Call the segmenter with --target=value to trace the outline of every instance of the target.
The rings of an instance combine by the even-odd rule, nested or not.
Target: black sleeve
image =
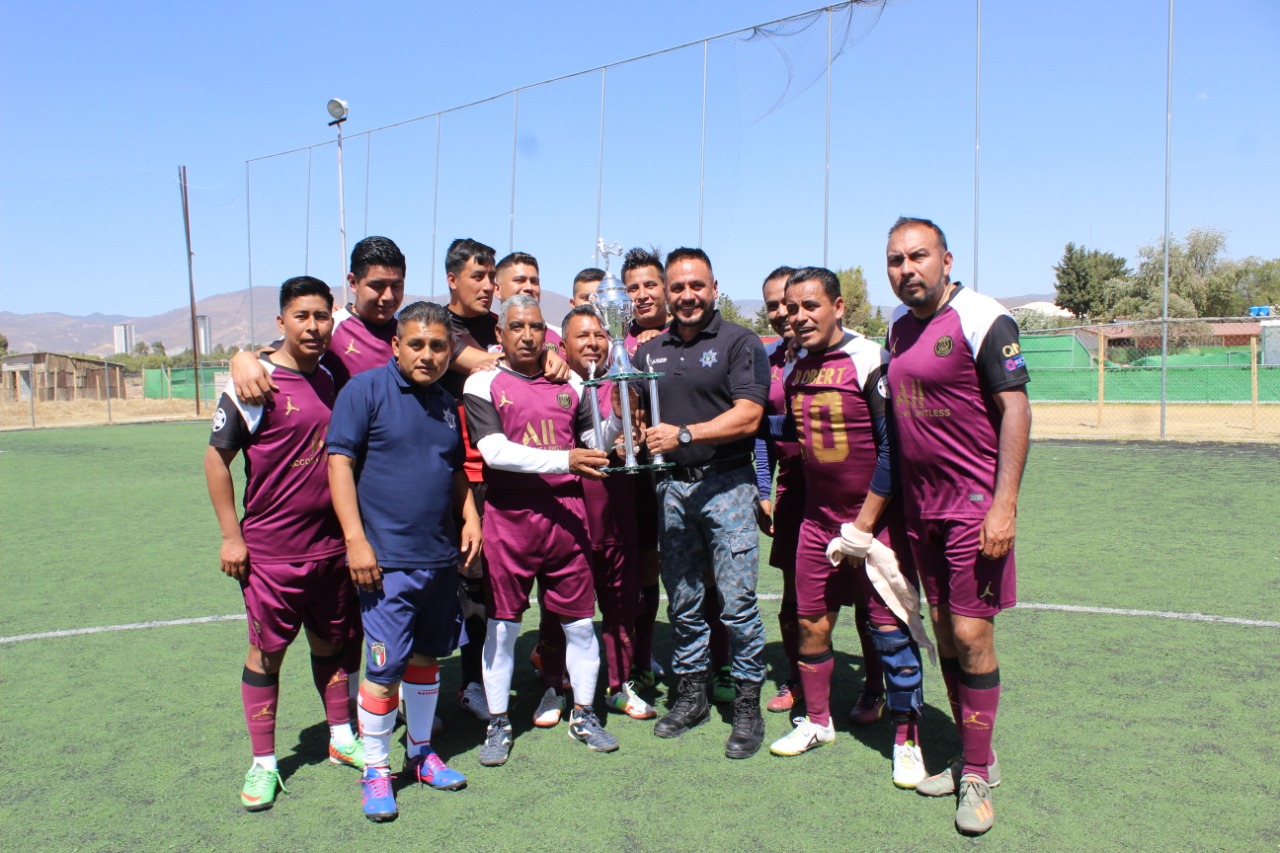
[[[228,394],[224,392],[215,411],[209,445],[221,449],[241,451],[248,443],[251,436],[238,407]]]
[[[480,439],[492,434],[504,434],[502,423],[497,410],[492,401],[473,394],[464,394],[464,406],[468,435],[473,447],[477,446]]]
[[[575,415],[574,437],[576,445],[576,437],[594,429],[594,423],[591,406],[591,396],[597,393],[598,387],[582,387],[578,406]]]
[[[1011,316],[1001,315],[993,323],[983,340],[975,359],[975,364],[980,384],[987,395],[1028,384],[1030,379],[1020,347],[1018,326]]]
[[[744,334],[733,344],[729,371],[730,393],[732,400],[746,399],[764,406],[767,402],[771,379],[769,362],[762,343],[755,334]]]

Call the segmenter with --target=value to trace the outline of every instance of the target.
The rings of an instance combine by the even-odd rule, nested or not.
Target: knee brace
[[[900,629],[884,631],[873,625],[870,633],[874,646],[883,664],[886,687],[887,701],[891,711],[921,713],[923,708],[922,667],[918,645]]]

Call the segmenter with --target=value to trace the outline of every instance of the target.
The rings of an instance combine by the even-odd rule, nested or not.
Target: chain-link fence
[[[1033,434],[1039,437],[1079,437],[1231,441],[1280,439],[1280,320],[1203,319],[1169,319],[1166,351],[1163,320],[1153,320],[1022,332],[1022,348],[1032,379],[1028,389],[1034,412]]]

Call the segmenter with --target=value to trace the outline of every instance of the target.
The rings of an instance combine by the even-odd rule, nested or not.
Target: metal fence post
[[[1098,357],[1097,400],[1096,427],[1102,428],[1105,396],[1105,371],[1106,349],[1106,338],[1101,327],[1098,331]]]

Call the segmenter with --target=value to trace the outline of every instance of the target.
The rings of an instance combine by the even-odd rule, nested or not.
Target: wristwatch
[[[678,434],[678,442],[680,446],[687,446],[692,444],[693,438],[691,433],[687,426],[680,426]]]

